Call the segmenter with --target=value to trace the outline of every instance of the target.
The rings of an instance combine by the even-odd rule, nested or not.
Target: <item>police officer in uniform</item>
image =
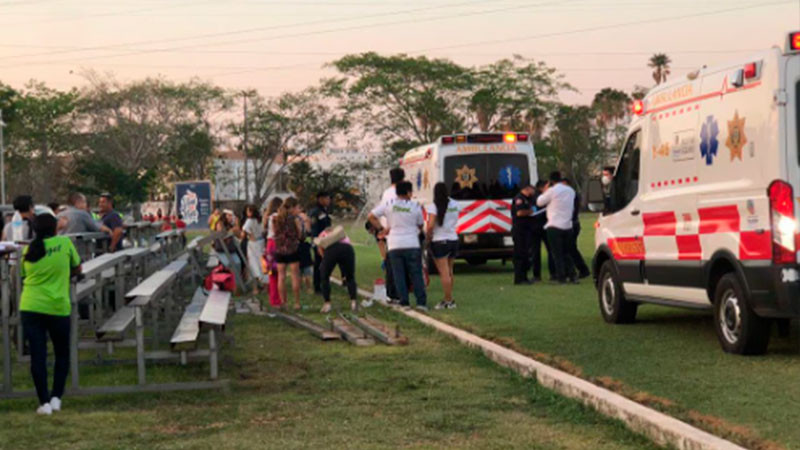
[[[535,188],[531,185],[527,185],[513,198],[511,211],[512,217],[512,236],[514,244],[513,254],[514,276],[514,285],[529,284],[533,284],[528,278],[528,274],[531,264],[531,252],[532,240],[535,224],[533,215],[534,211],[533,196],[535,192]]]

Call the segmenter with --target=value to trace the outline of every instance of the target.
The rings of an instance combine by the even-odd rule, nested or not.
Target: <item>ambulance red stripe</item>
[[[700,219],[699,234],[708,234],[730,232],[740,232],[740,219],[738,207],[734,205],[703,208],[698,209],[698,214]]]
[[[756,231],[745,231],[740,233],[739,255],[739,259],[744,260],[767,260],[772,258],[772,240],[771,233],[764,231],[760,232]]]
[[[676,235],[676,241],[678,249],[678,260],[701,260],[702,256],[702,249],[699,237],[699,235],[694,234],[692,235]]]
[[[654,213],[643,213],[644,231],[644,236],[668,236],[675,235],[677,222],[676,216],[674,212],[658,212]]]

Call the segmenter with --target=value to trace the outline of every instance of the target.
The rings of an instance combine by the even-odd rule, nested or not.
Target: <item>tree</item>
[[[626,123],[630,117],[631,105],[632,101],[628,94],[622,91],[610,88],[605,88],[598,92],[595,96],[592,103],[592,108],[595,112],[597,132],[602,148],[602,152],[606,161],[612,160],[619,151],[626,133]]]
[[[558,102],[557,97],[559,91],[571,88],[553,68],[548,67],[543,63],[526,60],[516,55],[513,59],[504,59],[487,66],[474,69],[471,78],[469,109],[473,115],[467,123],[467,130],[476,128],[482,131],[503,130],[527,131],[540,136],[544,130],[548,115],[553,111]]]
[[[557,111],[554,122],[554,129],[550,136],[551,144],[554,148],[558,156],[560,170],[575,182],[578,190],[580,192],[589,176],[602,162],[602,150],[593,122],[596,114],[589,106],[570,106],[562,105]]]
[[[650,59],[647,66],[653,69],[653,73],[652,75],[657,85],[667,81],[667,76],[671,74],[670,69],[671,59],[665,53],[655,53]]]
[[[66,193],[64,183],[55,183],[56,180],[64,180],[69,171],[69,165],[77,147],[74,139],[73,124],[78,94],[75,90],[64,92],[49,88],[42,83],[31,81],[25,89],[13,96],[6,90],[6,94],[2,96],[5,102],[11,102],[8,119],[4,107],[4,120],[8,120],[7,137],[6,143],[10,192],[12,196],[24,193],[32,194],[38,202],[47,202],[64,198]]]
[[[225,111],[232,103],[221,88],[197,81],[178,84],[158,78],[150,78],[125,84],[90,72],[86,75],[91,85],[83,91],[80,107],[81,115],[80,128],[83,132],[84,146],[81,163],[85,165],[90,161],[100,160],[105,164],[91,164],[91,167],[113,166],[123,170],[127,178],[149,183],[144,192],[155,190],[171,192],[170,184],[184,176],[207,173],[213,151],[215,130],[210,127],[212,117]],[[83,186],[93,186],[97,180],[82,180]],[[137,195],[128,199],[136,202],[144,200]],[[92,172],[83,171],[86,177]]]
[[[304,160],[290,164],[288,171],[288,188],[298,199],[301,204],[309,206],[315,204],[317,192],[324,191],[330,193],[333,205],[340,210],[347,210],[351,212],[357,211],[364,205],[364,193],[360,191],[356,183],[357,176],[352,169],[344,165],[335,165],[328,171],[320,170],[312,166]]]
[[[339,130],[343,130],[347,125],[347,119],[335,111],[325,100],[318,88],[310,88],[298,93],[286,93],[277,98],[266,100],[256,97],[252,97],[251,111],[248,117],[248,142],[245,160],[252,160],[253,170],[252,177],[255,187],[253,198],[255,204],[260,205],[265,202],[281,178],[289,162],[321,150]],[[244,123],[235,123],[230,126],[232,132],[240,141],[239,148],[243,151],[242,141],[244,130]]]
[[[448,60],[403,55],[385,56],[370,52],[356,55],[348,55],[331,63],[344,77],[327,84],[326,93],[343,101],[345,110],[355,115],[355,119],[360,127],[387,143],[387,149],[395,142],[404,142],[403,148],[397,148],[399,154],[419,144],[433,141],[441,135],[463,130],[465,126],[464,112],[467,101],[465,93],[472,84],[470,71]]]

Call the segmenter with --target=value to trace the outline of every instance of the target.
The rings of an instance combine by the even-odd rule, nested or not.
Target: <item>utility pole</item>
[[[2,109],[0,109],[0,199],[2,202],[2,204],[6,204],[6,191],[5,172],[4,153],[3,130],[6,125],[3,121],[2,114]]]
[[[249,94],[245,91],[242,92],[243,98],[244,132],[243,144],[244,160],[244,174],[245,196],[246,203],[250,203],[250,195],[248,175],[248,128],[247,103],[247,99]]]

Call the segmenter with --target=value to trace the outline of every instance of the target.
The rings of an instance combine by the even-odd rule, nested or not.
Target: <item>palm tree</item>
[[[662,82],[666,82],[668,74],[670,76],[670,68],[671,60],[665,53],[657,53],[652,56],[649,61],[648,66],[653,69],[653,78],[657,84],[661,84]]]

